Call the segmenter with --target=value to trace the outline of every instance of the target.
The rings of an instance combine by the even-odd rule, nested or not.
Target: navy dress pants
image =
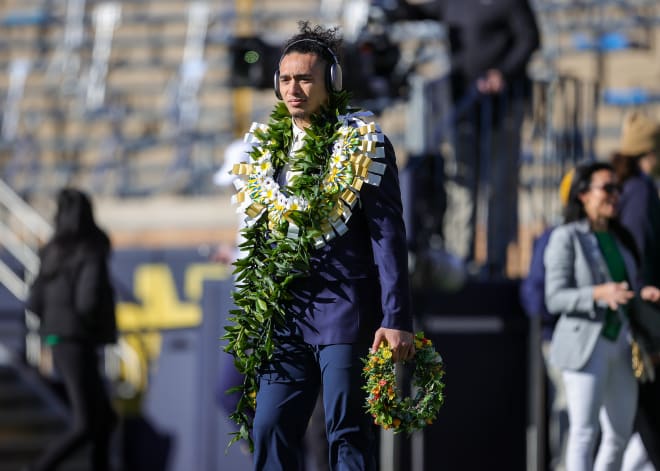
[[[261,375],[253,430],[255,446],[254,467],[255,471],[303,471],[303,438],[319,392],[322,386],[329,455],[328,461],[331,471],[370,471],[376,469],[375,437],[373,422],[365,411],[365,393],[361,388],[363,381],[361,374],[363,366],[361,360],[368,352],[368,345],[344,344],[317,346],[289,340],[278,348],[272,361]]]

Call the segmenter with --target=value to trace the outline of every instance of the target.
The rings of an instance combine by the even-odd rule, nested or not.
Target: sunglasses
[[[590,186],[590,189],[599,189],[603,191],[608,194],[620,193],[621,192],[621,188],[618,184],[612,183],[608,183],[600,186]]]

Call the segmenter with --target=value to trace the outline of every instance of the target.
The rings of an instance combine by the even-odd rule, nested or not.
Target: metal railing
[[[0,239],[7,250],[18,262],[22,272],[22,276],[16,273],[5,260],[0,259],[0,284],[4,285],[17,299],[23,301],[27,298],[29,284],[36,275],[39,267],[38,244],[48,239],[52,233],[52,226],[31,206],[27,203],[7,185],[4,181],[0,180],[0,206],[2,213],[0,220]],[[25,310],[25,321],[27,329],[25,343],[27,361],[31,364],[38,365],[41,361],[41,341],[38,333],[39,319],[33,314]]]
[[[7,250],[21,265],[24,270],[22,279],[5,261],[0,259],[0,282],[15,296],[20,300],[24,300],[27,293],[27,284],[36,273],[39,265],[37,250],[38,241],[47,240],[52,232],[52,226],[31,206],[18,195],[4,181],[0,180],[0,206],[2,213],[0,220],[0,239]]]

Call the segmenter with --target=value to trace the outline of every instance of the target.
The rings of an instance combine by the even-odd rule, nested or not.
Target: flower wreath
[[[443,391],[444,387],[443,379],[444,373],[442,358],[434,349],[431,340],[425,338],[423,332],[418,332],[414,339],[416,351],[414,359],[415,365],[412,384],[417,390],[414,397],[400,398],[401,394],[397,388],[394,362],[391,361],[392,350],[384,342],[364,360],[363,376],[367,379],[362,388],[367,392],[366,407],[374,419],[374,423],[397,433],[405,432],[409,434],[432,423],[444,401]]]

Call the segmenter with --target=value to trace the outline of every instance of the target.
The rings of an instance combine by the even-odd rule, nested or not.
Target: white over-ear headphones
[[[275,72],[274,77],[274,90],[276,97],[280,100],[282,100],[282,96],[279,87],[279,80],[280,74],[279,65],[283,58],[294,45],[299,43],[308,41],[318,44],[328,51],[328,52],[332,58],[332,63],[326,67],[325,80],[326,88],[329,93],[334,92],[338,92],[342,90],[342,70],[336,55],[328,46],[321,42],[311,38],[297,40],[288,45],[283,52],[278,63],[278,68]]]

